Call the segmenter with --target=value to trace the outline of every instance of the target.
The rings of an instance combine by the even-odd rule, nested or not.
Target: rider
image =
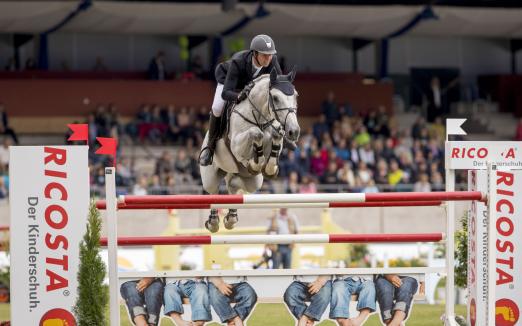
[[[221,116],[226,105],[226,101],[238,103],[246,98],[252,86],[250,82],[259,76],[269,73],[274,67],[279,75],[283,73],[282,72],[277,59],[275,45],[272,39],[267,35],[257,35],[252,40],[250,46],[250,50],[246,50],[235,53],[232,58],[220,64],[216,67],[215,74],[217,85],[210,115],[208,142],[207,146],[202,149],[199,160],[200,165],[204,166],[211,165],[216,144],[220,134]]]

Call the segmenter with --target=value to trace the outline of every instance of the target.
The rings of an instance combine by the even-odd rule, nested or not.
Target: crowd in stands
[[[322,104],[321,113],[310,126],[303,129],[296,151],[283,150],[280,160],[280,179],[266,180],[262,192],[283,191],[289,193],[335,192],[342,191],[368,192],[387,191],[423,191],[444,190],[444,126],[440,117],[430,124],[421,116],[410,126],[399,126],[395,120],[383,107],[368,112],[354,113],[349,105],[336,103],[334,94],[330,94]],[[96,144],[95,137],[114,137],[120,140],[117,165],[117,183],[121,193],[148,194],[164,194],[184,192],[188,189],[201,189],[198,161],[199,150],[208,124],[208,108],[162,106],[154,104],[145,104],[140,107],[135,117],[128,121],[122,120],[114,104],[100,105],[88,116],[90,144]],[[16,134],[8,124],[4,106],[0,104],[2,116],[1,133],[5,134],[0,147],[0,199],[8,196],[8,165],[9,159],[8,146],[18,142]],[[123,146],[132,144],[142,146],[164,145],[167,149],[158,157],[141,157],[155,167],[146,170],[136,166],[136,158],[130,153],[121,153]],[[104,180],[104,166],[108,165],[107,158],[94,154],[95,146],[91,146],[90,160],[91,170],[91,185],[103,190]],[[515,139],[522,140],[522,118],[517,127]],[[457,175],[457,183],[466,181],[465,172]]]
[[[282,190],[289,193],[310,193],[320,191],[354,191],[365,192],[388,191],[422,191],[443,190],[444,127],[440,118],[429,124],[420,116],[412,126],[398,126],[393,116],[387,113],[384,107],[354,115],[349,105],[337,105],[334,94],[329,94],[322,106],[322,113],[311,126],[303,131],[296,151],[284,150],[280,162],[280,178],[275,183],[283,181]],[[89,115],[90,133],[92,139],[97,136],[118,136],[123,144],[173,145],[172,150],[168,149],[155,159],[155,169],[149,173],[133,168],[133,161],[125,152],[119,161],[117,172],[118,185],[129,192],[137,194],[163,194],[172,193],[182,185],[200,185],[198,158],[200,146],[207,126],[208,108],[183,107],[178,109],[171,105],[164,107],[157,105],[144,104],[139,109],[135,119],[122,124],[114,106],[99,106],[93,114]],[[94,162],[93,184],[103,185],[103,162]],[[264,191],[273,192],[276,186],[270,181],[266,181]]]

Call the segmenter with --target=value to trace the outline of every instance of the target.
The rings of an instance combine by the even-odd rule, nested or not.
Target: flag
[[[117,144],[117,140],[113,138],[100,137],[96,137],[97,141],[99,142],[101,146],[96,150],[96,154],[109,155],[115,156],[116,154]]]
[[[68,139],[68,141],[88,141],[88,124],[69,124],[67,125],[72,132],[71,136]]]
[[[111,155],[113,158],[113,165],[116,166],[116,157],[117,145],[117,141],[115,138],[97,137],[96,136],[96,140],[100,143],[100,147],[96,150],[95,154],[106,155]]]
[[[468,119],[446,119],[446,134],[449,135],[467,135],[466,130],[465,132],[462,128],[462,124]]]

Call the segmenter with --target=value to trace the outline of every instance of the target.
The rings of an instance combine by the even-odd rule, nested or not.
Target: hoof
[[[266,167],[263,171],[263,176],[268,179],[272,179],[278,176],[279,170],[279,166],[276,166],[276,169],[274,174],[268,174],[266,171]]]
[[[259,171],[255,171],[249,163],[247,166],[247,168],[248,172],[252,175],[257,175],[261,172]]]
[[[235,213],[230,213],[225,216],[224,220],[224,224],[225,228],[229,230],[233,229],[235,225],[238,221],[238,218],[237,213],[233,212]]]
[[[209,217],[209,218],[205,223],[205,225],[206,229],[213,233],[217,232],[219,229],[219,217],[215,216],[212,215],[212,213]]]

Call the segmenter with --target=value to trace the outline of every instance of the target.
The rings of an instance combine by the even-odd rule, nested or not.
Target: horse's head
[[[293,142],[297,141],[300,133],[300,128],[297,119],[297,98],[298,94],[293,84],[296,72],[295,68],[287,75],[278,75],[276,70],[273,68],[270,74],[269,95],[269,108],[274,117],[284,128],[286,137]]]

